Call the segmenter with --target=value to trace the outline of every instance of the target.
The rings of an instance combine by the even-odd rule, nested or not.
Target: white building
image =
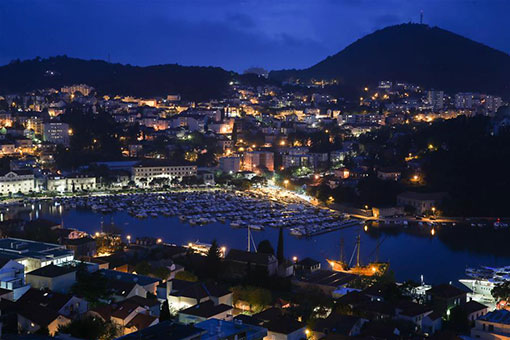
[[[72,176],[68,177],[58,176],[52,176],[47,179],[47,190],[51,192],[66,192],[89,191],[97,189],[96,177],[80,176]]]
[[[148,163],[146,164],[142,164],[132,167],[132,178],[136,184],[146,184],[150,183],[153,179],[160,178],[165,178],[170,180],[176,178],[182,178],[188,176],[197,176],[197,165],[180,165],[158,164],[156,163],[152,164]]]
[[[25,170],[17,170],[15,171],[10,171],[0,177],[0,195],[6,195],[19,193],[23,193],[25,194],[34,191],[35,185],[34,176],[32,172]]]

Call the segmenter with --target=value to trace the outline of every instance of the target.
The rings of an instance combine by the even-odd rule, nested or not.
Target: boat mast
[[[344,240],[342,237],[340,240],[340,262],[344,263]]]
[[[358,233],[357,240],[357,267],[361,266],[360,265],[360,236]]]
[[[251,239],[250,228],[248,225],[247,230],[247,251],[250,252],[251,250]]]

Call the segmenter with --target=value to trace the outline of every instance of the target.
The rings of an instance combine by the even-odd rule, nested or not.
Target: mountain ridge
[[[270,72],[270,78],[279,81],[294,79],[308,80],[313,79],[337,79],[341,84],[355,86],[359,88],[375,83],[380,80],[405,81],[431,88],[443,89],[447,91],[478,91],[510,96],[510,55],[498,50],[441,28],[418,24],[401,24],[380,29],[357,40],[339,52],[324,59],[311,67],[299,70],[294,69],[274,71]]]
[[[100,94],[112,94],[142,96],[164,96],[177,93],[181,94],[184,99],[197,100],[202,100],[221,97],[228,89],[229,83],[236,74],[218,67],[192,66],[183,66],[176,64],[165,64],[146,66],[134,66],[127,64],[111,63],[101,60],[88,60],[63,56],[56,56],[43,59],[37,58],[22,61],[16,60],[6,65],[0,67],[0,92],[5,93],[30,91],[43,88],[59,88],[63,86],[82,83],[95,87]]]

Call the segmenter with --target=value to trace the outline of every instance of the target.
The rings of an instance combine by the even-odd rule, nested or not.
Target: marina
[[[139,219],[156,218],[161,216],[168,217],[178,217],[180,222],[194,226],[228,222],[232,228],[249,228],[254,231],[260,231],[266,228],[290,228],[290,234],[299,237],[309,237],[341,229],[359,226],[360,222],[354,219],[350,219],[345,215],[325,207],[314,205],[299,197],[287,194],[280,195],[276,189],[270,197],[267,192],[253,190],[244,192],[236,191],[212,190],[214,191],[199,191],[133,194],[124,194],[103,196],[71,197],[60,197],[54,199],[49,203],[64,210],[75,209],[84,209],[103,214],[108,214],[116,212],[124,212]]]
[[[308,256],[321,262],[323,268],[332,268],[326,259],[338,259],[341,252],[340,239],[345,239],[345,253],[350,254],[356,246],[355,239],[360,234],[362,249],[359,260],[363,263],[375,262],[376,257],[372,250],[380,243],[378,260],[389,263],[389,270],[393,271],[397,280],[419,280],[423,274],[426,283],[455,282],[466,277],[465,268],[481,266],[502,267],[510,264],[510,250],[498,244],[508,238],[508,231],[502,230],[488,232],[480,228],[455,228],[439,226],[433,236],[429,227],[416,225],[381,228],[359,223],[353,226],[316,234],[312,237],[296,237],[293,224],[284,229],[286,257],[302,259]],[[219,245],[228,249],[246,249],[247,228],[249,224],[254,244],[267,239],[276,247],[279,230],[252,218],[269,219],[261,214],[272,214],[272,208],[285,206],[288,211],[292,204],[303,204],[303,211],[313,215],[316,207],[299,199],[272,199],[262,196],[258,198],[247,196],[236,196],[231,192],[221,192],[216,195],[225,195],[225,201],[215,206],[219,209],[228,203],[233,219],[228,218],[225,213],[208,213],[216,220],[206,224],[190,224],[186,216],[174,206],[176,214],[172,216],[152,209],[148,202],[164,202],[156,194],[140,196],[130,195],[120,199],[109,197],[72,198],[27,202],[22,214],[27,219],[43,218],[63,223],[66,228],[75,228],[91,234],[101,231],[101,226],[115,226],[125,239],[129,234],[134,241],[138,237],[150,236],[161,239],[165,242],[180,245],[199,242],[209,244],[216,238]],[[247,210],[237,218],[233,213],[241,202],[259,205],[259,210]],[[143,206],[148,217],[138,218],[129,205]],[[104,211],[100,214],[85,206],[85,202],[104,205]],[[208,194],[203,198],[203,205],[212,207],[205,198],[213,197]],[[303,221],[299,225],[313,227],[313,222],[307,223]],[[187,206],[191,202],[183,201],[177,206]],[[236,225],[237,220],[245,221],[246,225]],[[259,230],[252,229],[255,224],[264,227]],[[171,200],[177,202],[180,195],[174,195]],[[167,200],[166,206],[171,210],[172,206]],[[151,217],[149,213],[156,213],[158,217]],[[325,213],[329,210],[319,209]]]

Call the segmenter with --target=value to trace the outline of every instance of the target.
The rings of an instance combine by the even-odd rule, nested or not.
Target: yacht
[[[500,267],[493,267],[483,266],[478,268],[467,268],[466,273],[467,279],[460,279],[459,282],[470,289],[473,293],[474,299],[486,302],[487,303],[495,302],[491,292],[493,288],[499,284],[510,280],[510,266]]]

